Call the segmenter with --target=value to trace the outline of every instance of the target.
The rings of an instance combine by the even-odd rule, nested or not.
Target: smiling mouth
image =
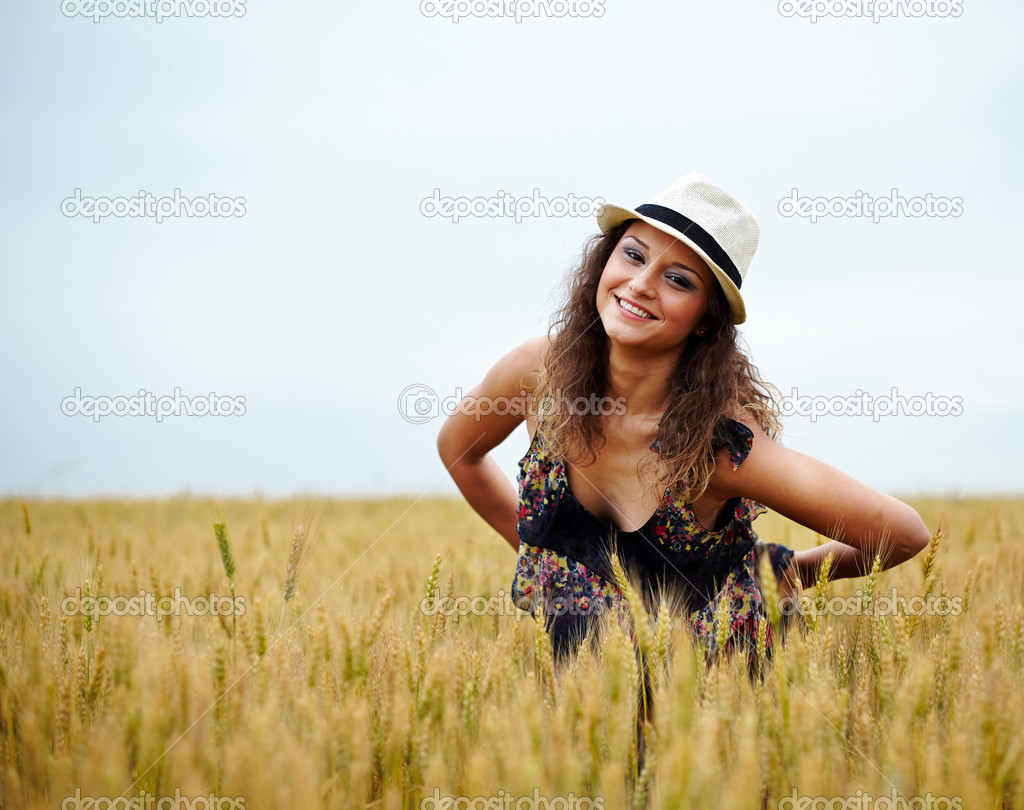
[[[651,313],[622,299],[614,295],[619,307],[632,314],[645,319],[656,319]]]

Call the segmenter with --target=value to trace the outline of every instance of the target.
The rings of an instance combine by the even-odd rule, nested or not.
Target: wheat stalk
[[[643,596],[634,586],[626,572],[618,555],[613,552],[610,557],[615,583],[625,596],[628,608],[628,614],[631,619],[638,646],[645,658],[650,654],[654,645],[654,639],[650,623],[650,618],[643,600]]]
[[[305,544],[305,532],[303,524],[299,524],[294,531],[286,573],[284,591],[284,601],[282,607],[281,617],[279,621],[279,630],[282,625],[287,604],[295,594],[299,569]]]
[[[881,552],[879,551],[875,556],[863,587],[857,624],[851,648],[849,663],[850,671],[848,675],[852,676],[854,665],[859,653],[864,651],[858,649],[862,629],[865,623],[870,620],[868,613],[872,603],[876,584],[881,568]]]
[[[828,595],[828,590],[831,570],[834,560],[834,552],[830,552],[821,563],[815,583],[814,612],[814,625],[811,630],[817,631],[821,617],[824,612],[826,599]]]
[[[758,665],[757,663],[759,673],[764,673],[767,660],[767,635],[768,621],[763,618],[758,623],[755,649]]]
[[[782,617],[780,603],[780,598],[778,594],[779,582],[771,563],[770,554],[766,550],[759,555],[758,562],[761,585],[762,604],[767,618],[772,627],[778,628]],[[797,599],[801,598],[798,591]]]
[[[232,607],[235,603],[235,589],[234,580],[235,566],[225,524],[222,520],[213,523],[216,538],[220,554],[230,588]],[[231,635],[232,645],[232,661],[234,656],[234,639],[236,635],[237,616],[234,610],[232,610],[232,631]]]
[[[227,536],[225,523],[221,521],[212,523],[214,530],[225,572],[229,582],[233,582],[235,568],[229,540]]]

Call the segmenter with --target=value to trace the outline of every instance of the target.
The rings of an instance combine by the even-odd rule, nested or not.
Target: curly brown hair
[[[658,427],[659,454],[649,454],[647,461],[665,465],[671,473],[667,484],[648,474],[650,463],[638,466],[638,478],[671,489],[675,495],[691,502],[705,493],[715,468],[715,447],[724,443],[722,419],[738,405],[748,411],[771,439],[776,440],[782,429],[775,386],[762,380],[755,366],[737,345],[738,332],[731,319],[728,303],[719,285],[715,285],[707,316],[709,327],[703,338],[691,337],[671,378],[666,409]],[[554,316],[548,331],[549,347],[543,356],[539,380],[533,394],[533,410],[539,410],[537,430],[554,453],[562,459],[597,458],[593,448],[604,444],[600,413],[590,408],[579,414],[568,403],[607,393],[607,337],[595,302],[603,268],[626,230],[637,219],[630,219],[602,234],[593,235],[585,242],[578,263],[567,276],[563,304]],[[537,402],[559,402],[557,407],[538,408]]]

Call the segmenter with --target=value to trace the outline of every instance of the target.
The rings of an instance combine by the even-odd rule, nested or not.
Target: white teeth
[[[620,298],[621,299],[617,299],[620,306],[630,312],[646,319],[652,319],[653,317],[644,311]]]

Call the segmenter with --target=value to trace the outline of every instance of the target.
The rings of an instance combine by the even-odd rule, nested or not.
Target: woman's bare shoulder
[[[532,393],[539,382],[543,354],[548,344],[547,336],[539,336],[530,339],[517,346],[500,358],[487,373],[483,381],[472,393],[478,395],[510,397],[521,396],[521,392]]]
[[[538,384],[545,353],[550,345],[550,339],[548,335],[544,334],[529,339],[512,350],[502,361],[507,367],[511,373],[517,375],[519,385],[528,392],[532,392]]]
[[[529,339],[515,349],[507,356],[513,374],[525,396],[529,397],[534,394],[540,382],[544,357],[551,344],[550,336],[545,334]],[[529,443],[532,444],[537,427],[537,415],[533,407],[525,406]]]
[[[529,398],[539,381],[540,360],[547,341],[546,336],[528,339],[502,356],[488,371],[481,382],[472,388],[462,399],[457,410],[448,416],[439,433],[439,447],[443,458],[457,460],[467,456],[472,451],[471,457],[478,459],[502,442],[529,414]]]
[[[724,500],[733,495],[728,486],[723,483],[730,478],[737,465],[737,461],[733,454],[735,449],[728,445],[716,446],[715,455],[716,462],[715,470],[709,483],[708,490],[712,497]],[[738,403],[734,403],[721,414],[723,418],[729,419],[747,428],[753,436],[752,445],[759,445],[764,441],[770,441],[755,417]],[[744,452],[740,463],[747,456]]]
[[[756,434],[761,431],[761,426],[750,412],[737,403],[733,403],[726,411],[723,415],[751,429]]]
[[[529,339],[520,345],[519,349],[527,356],[534,358],[539,365],[544,353],[551,346],[551,336],[546,333]]]

